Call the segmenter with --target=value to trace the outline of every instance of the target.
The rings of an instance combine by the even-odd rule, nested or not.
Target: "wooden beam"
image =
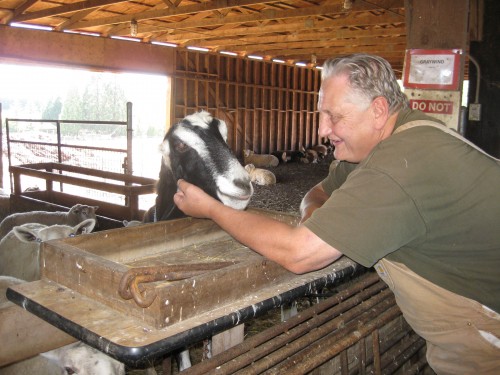
[[[218,17],[207,19],[201,22],[193,21],[189,19],[185,21],[170,23],[166,23],[166,27],[177,29],[212,27],[233,23],[241,24],[248,22],[253,22],[301,17],[322,16],[329,14],[344,14],[339,4],[331,5],[313,6],[283,11],[265,11],[249,15]],[[83,21],[76,24],[74,28],[85,28],[125,22],[129,22],[132,18],[137,20],[154,19],[158,19],[175,15],[195,13],[205,11],[210,11],[261,3],[262,2],[248,0],[234,1],[227,0],[225,1],[215,1],[211,3],[204,3],[199,5],[180,7],[175,9],[157,10],[148,11],[141,13],[96,19],[96,20]],[[403,0],[392,0],[391,3],[397,2],[399,6],[394,6],[394,8],[403,8]],[[227,6],[222,5],[227,3]]]
[[[16,15],[13,19],[13,22],[21,22],[30,21],[36,19],[48,17],[79,11],[98,8],[108,5],[114,4],[127,1],[128,0],[87,0],[83,1],[58,7],[53,7],[39,11]]]
[[[371,27],[365,30],[360,30],[354,31],[342,29],[334,29],[330,31],[323,31],[320,39],[317,32],[307,32],[292,34],[261,36],[248,36],[244,37],[208,39],[200,41],[190,41],[190,45],[208,48],[249,45],[255,43],[261,44],[274,43],[295,43],[304,41],[319,40],[334,43],[341,41],[344,43],[353,41],[357,44],[366,44],[371,39],[378,37],[389,37],[406,36],[406,30],[404,26],[401,27],[381,28],[376,29]]]
[[[174,16],[193,14],[201,12],[220,10],[230,8],[259,4],[262,1],[246,0],[216,0],[211,2],[174,8],[171,8],[159,10],[151,10],[140,13],[128,14],[118,16],[102,18],[78,23],[75,27],[78,28],[83,28],[99,26],[124,22],[128,22],[132,19],[138,20],[155,19]]]
[[[299,51],[305,49],[309,50],[319,48],[325,48],[342,47],[351,48],[357,46],[370,46],[382,44],[386,46],[390,44],[405,45],[406,43],[406,35],[401,36],[389,37],[365,37],[353,39],[331,40],[318,41],[316,40],[309,40],[293,42],[276,43],[266,42],[255,44],[236,43],[231,46],[231,51],[239,53],[247,52],[250,53],[258,53],[262,52],[275,54],[282,50],[295,50]]]
[[[356,16],[352,15],[334,20],[312,19],[305,19],[295,20],[289,23],[269,24],[263,25],[258,22],[253,26],[238,26],[233,28],[229,28],[227,23],[225,28],[207,30],[203,32],[192,32],[186,31],[186,25],[181,22],[167,24],[165,27],[159,26],[149,28],[145,27],[144,31],[153,32],[160,30],[160,33],[172,29],[173,33],[158,36],[164,41],[175,43],[180,41],[189,40],[204,39],[208,37],[228,37],[257,35],[289,32],[290,33],[298,33],[327,28],[340,28],[365,27],[379,25],[400,25],[404,23],[405,19],[403,15],[388,12],[382,16],[372,15],[360,15]]]
[[[130,71],[170,75],[173,70],[173,55],[175,50],[168,48],[142,43],[133,43],[125,41],[56,32],[42,32],[35,30],[16,28],[0,25],[0,61],[17,61],[21,60],[38,63],[48,63],[57,65],[74,66],[115,71]]]

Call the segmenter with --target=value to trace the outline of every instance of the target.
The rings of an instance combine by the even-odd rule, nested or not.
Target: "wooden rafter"
[[[194,46],[207,48],[213,51],[232,51],[241,55],[258,53],[267,58],[276,57],[289,61],[310,60],[313,54],[318,64],[330,53],[348,53],[355,50],[380,52],[381,56],[393,56],[395,50],[400,53],[390,58],[402,67],[402,54],[406,34],[404,0],[355,0],[351,9],[344,9],[344,0],[291,0],[271,1],[235,0],[88,0],[71,3],[41,0],[0,0],[0,23],[13,22],[49,26],[58,31],[92,32],[104,37],[117,36],[131,36],[130,22],[134,19],[138,24],[137,38],[145,42],[153,41],[173,43],[179,46]]]

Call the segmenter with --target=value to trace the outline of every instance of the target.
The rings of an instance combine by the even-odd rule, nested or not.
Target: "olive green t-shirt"
[[[402,263],[421,276],[438,285],[456,293],[475,300],[500,313],[500,167],[497,162],[462,141],[438,129],[429,126],[417,126],[392,135],[377,145],[367,158],[358,164],[333,162],[328,176],[321,185],[331,198],[303,224],[325,241],[353,260],[367,267],[371,267],[382,258]],[[431,119],[419,111],[405,110],[398,115],[396,128],[409,121]]]

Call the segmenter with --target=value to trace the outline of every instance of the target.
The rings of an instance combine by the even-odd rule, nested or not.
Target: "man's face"
[[[319,94],[318,109],[320,114],[319,121],[319,130],[318,132],[320,137],[327,137],[335,148],[333,156],[337,159],[357,163],[364,159],[378,142],[374,126],[374,116],[371,103],[365,98],[355,94],[350,88],[348,83],[347,76],[339,76],[326,79],[322,84]]]

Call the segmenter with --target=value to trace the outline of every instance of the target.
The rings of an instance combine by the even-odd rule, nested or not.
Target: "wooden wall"
[[[187,50],[177,50],[175,58],[175,71],[172,86],[172,121],[177,121],[194,112],[203,109],[224,120],[228,126],[228,144],[239,158],[243,149],[251,149],[258,153],[267,153],[278,150],[297,150],[301,144],[307,147],[318,143],[318,115],[316,108],[321,72],[316,69],[283,64]]]

